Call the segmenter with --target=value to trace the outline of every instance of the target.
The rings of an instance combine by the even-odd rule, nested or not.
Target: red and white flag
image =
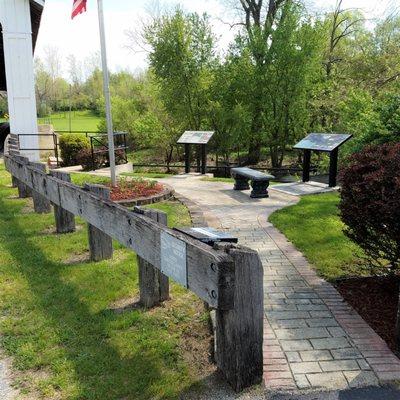
[[[73,19],[73,18],[82,13],[86,11],[87,11],[86,6],[87,0],[74,0],[72,14],[71,18]]]

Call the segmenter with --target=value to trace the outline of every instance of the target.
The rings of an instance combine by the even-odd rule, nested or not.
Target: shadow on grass
[[[50,260],[40,247],[32,243],[32,231],[26,232],[13,211],[6,213],[7,204],[0,197],[0,221],[2,227],[12,226],[13,236],[12,240],[8,240],[6,231],[0,232],[3,237],[3,247],[12,257],[14,271],[25,279],[34,298],[34,306],[44,315],[46,328],[54,331],[57,337],[49,346],[57,346],[57,354],[65,357],[68,366],[73,368],[73,381],[77,387],[73,395],[67,398],[91,399],[148,399],[157,397],[153,386],[161,377],[159,360],[146,345],[137,349],[133,349],[124,356],[110,343],[110,324],[115,323],[117,317],[114,312],[105,309],[94,314],[81,298],[78,288],[62,276],[62,271],[70,266]],[[22,346],[32,338],[18,338],[8,332],[2,339],[6,348]],[[57,369],[55,365],[60,360],[48,360],[42,366]],[[61,382],[61,391],[66,389]],[[56,392],[58,385],[52,384]],[[38,331],[43,327],[37,326]],[[37,370],[41,367],[36,365]]]

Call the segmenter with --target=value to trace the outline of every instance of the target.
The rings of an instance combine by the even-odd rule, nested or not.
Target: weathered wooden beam
[[[100,261],[112,258],[113,254],[113,249],[112,238],[108,235],[102,230],[88,223],[88,233],[89,243],[90,259],[93,261]],[[106,187],[101,185],[97,185],[85,184],[85,188],[100,198],[108,200],[110,199],[110,189]]]
[[[12,186],[13,188],[17,188],[18,186],[18,182],[17,177],[16,179],[13,175],[12,178]]]
[[[16,177],[16,181],[17,185],[18,193],[19,198],[28,198],[32,196],[32,191],[29,185],[24,184],[24,180],[21,180]],[[29,164],[29,159],[25,157],[16,155],[12,156],[21,163],[21,167],[19,168],[25,172],[24,166],[28,164]]]
[[[235,265],[235,277],[236,281],[234,299],[234,308],[230,310],[216,310],[216,361],[218,367],[235,391],[240,391],[247,387],[261,382],[263,373],[263,269],[258,253],[250,249],[229,245],[219,245],[219,249],[224,247],[233,258]]]
[[[139,278],[140,298],[140,302],[144,307],[149,308],[155,307],[164,301],[168,300],[169,296],[169,281],[168,277],[155,267],[142,258],[138,256]],[[135,212],[138,212],[159,223],[167,227],[167,214],[163,212],[155,210],[136,209]]]
[[[51,202],[44,196],[37,191],[35,189],[35,184],[33,187],[32,195],[34,207],[34,211],[37,213],[50,213],[51,211]],[[42,163],[41,163],[32,162],[28,164],[35,169],[42,172],[46,173],[46,165]],[[42,180],[41,182],[34,182],[38,184],[42,184],[46,185],[46,180]]]
[[[72,184],[47,175],[42,172],[33,170],[13,157],[5,156],[8,171],[25,184],[32,188],[32,176],[37,180],[46,180],[46,186],[39,185],[37,189],[53,203],[80,217],[132,250],[138,255],[157,268],[161,270],[161,236],[162,232],[182,242],[186,246],[187,287],[213,308],[228,309],[233,308],[233,299],[235,280],[235,271],[232,258],[223,251],[216,251],[209,246],[178,232],[171,230],[144,216],[133,212],[111,201],[101,199],[89,192]]]
[[[73,214],[59,206],[53,203],[54,209],[55,220],[56,226],[56,232],[59,234],[64,234],[74,232],[76,229],[75,218],[74,214]],[[69,173],[64,172],[55,170],[51,170],[50,175],[62,181],[71,183],[71,177]]]
[[[24,184],[20,181],[18,181],[17,185],[18,193],[18,197],[22,199],[24,198],[28,198],[32,196],[32,191],[28,186]]]

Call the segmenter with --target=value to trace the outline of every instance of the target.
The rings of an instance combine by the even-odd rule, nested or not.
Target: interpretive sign
[[[311,153],[312,151],[329,153],[330,158],[329,177],[329,187],[335,187],[337,183],[338,155],[339,147],[353,137],[349,134],[333,134],[311,133],[293,147],[304,151],[303,160],[303,182],[307,182],[310,180],[311,158]]]
[[[310,150],[317,151],[330,152],[334,150],[339,147],[352,137],[352,135],[346,134],[329,134],[311,133],[309,135],[294,146],[295,149]]]
[[[176,228],[176,230],[186,234],[196,239],[208,244],[213,244],[217,242],[226,242],[237,243],[239,238],[233,236],[228,232],[222,232],[212,228],[206,227],[196,227],[194,228]]]
[[[186,243],[165,232],[161,232],[161,272],[173,279],[176,282],[187,288],[188,286],[186,248]]]
[[[207,144],[211,139],[214,134],[214,131],[185,131],[181,137],[179,139],[177,143],[180,144]]]

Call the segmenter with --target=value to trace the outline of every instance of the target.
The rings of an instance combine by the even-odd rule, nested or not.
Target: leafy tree
[[[212,81],[212,73],[216,60],[214,46],[215,39],[212,33],[207,15],[200,16],[196,14],[186,14],[178,8],[173,15],[165,15],[157,19],[145,29],[144,36],[151,49],[149,57],[151,67],[160,86],[161,96],[167,111],[176,121],[180,121],[182,129],[200,130],[208,125],[206,112],[208,107],[210,85]]]
[[[4,94],[3,96],[0,92],[0,116],[3,117],[8,114],[8,105],[7,98]]]
[[[263,2],[241,2],[246,13],[246,34],[241,33],[231,51],[243,59],[241,63],[250,66],[243,71],[247,86],[241,88],[242,93],[239,98],[251,114],[251,124],[248,138],[249,146],[248,163],[253,164],[260,160],[261,145],[268,146],[272,167],[280,167],[283,162],[286,147],[294,143],[295,139],[305,134],[309,125],[308,100],[314,76],[320,69],[320,61],[322,46],[318,30],[307,18],[302,7],[295,2],[289,1],[271,2],[264,13]],[[254,6],[258,12],[254,14]]]
[[[264,123],[264,116],[266,108],[265,97],[269,90],[266,70],[273,61],[272,51],[274,38],[273,35],[275,28],[286,18],[286,14],[283,10],[283,6],[287,4],[291,4],[293,0],[270,0],[266,6],[264,0],[240,0],[243,18],[242,23],[246,32],[241,34],[241,41],[247,48],[251,57],[253,65],[253,70],[252,74],[249,78],[249,88],[253,95],[251,99],[252,120],[249,146],[248,163],[253,164],[258,162],[260,158],[263,134],[265,130]]]
[[[219,65],[214,72],[214,79],[211,88],[211,98],[208,113],[215,136],[213,140],[214,147],[217,154],[222,155],[225,163],[229,163],[230,159],[231,153],[238,152],[248,149],[248,144],[251,132],[252,118],[252,113],[250,107],[250,94],[248,88],[248,80],[252,73],[253,67],[249,55],[244,53],[239,56],[232,53],[227,58],[225,62]]]
[[[271,162],[273,167],[281,167],[284,159],[286,148],[293,144],[307,133],[309,125],[308,98],[312,90],[312,85],[320,70],[320,60],[322,47],[318,33],[318,27],[313,26],[308,20],[304,20],[302,8],[298,5],[288,2],[283,7],[282,11],[285,15],[272,35],[273,40],[271,48],[271,54],[273,61],[269,65],[266,71],[266,75],[269,89],[264,98],[266,109],[263,116],[265,129],[265,137],[264,142],[270,150]]]
[[[353,151],[360,151],[365,147],[372,144],[379,144],[400,142],[400,97],[396,92],[386,94],[380,101],[376,101],[373,105],[373,115],[370,110],[367,115],[374,120],[370,121],[367,117],[365,124],[365,128],[363,131],[359,130],[359,134],[354,142]]]
[[[112,93],[121,93],[121,95],[113,95],[112,100],[114,129],[118,131],[123,131],[128,133],[130,143],[134,150],[139,149],[154,148],[160,154],[167,165],[168,171],[176,145],[177,138],[182,132],[176,127],[180,127],[167,112],[161,98],[159,88],[152,74],[147,74],[137,79],[125,73],[112,75]],[[99,109],[104,110],[104,98],[99,101]],[[100,126],[100,130],[106,130],[106,124],[104,118]],[[124,86],[124,90],[118,91],[119,84]],[[101,111],[101,115],[105,118],[104,112],[105,111]]]

